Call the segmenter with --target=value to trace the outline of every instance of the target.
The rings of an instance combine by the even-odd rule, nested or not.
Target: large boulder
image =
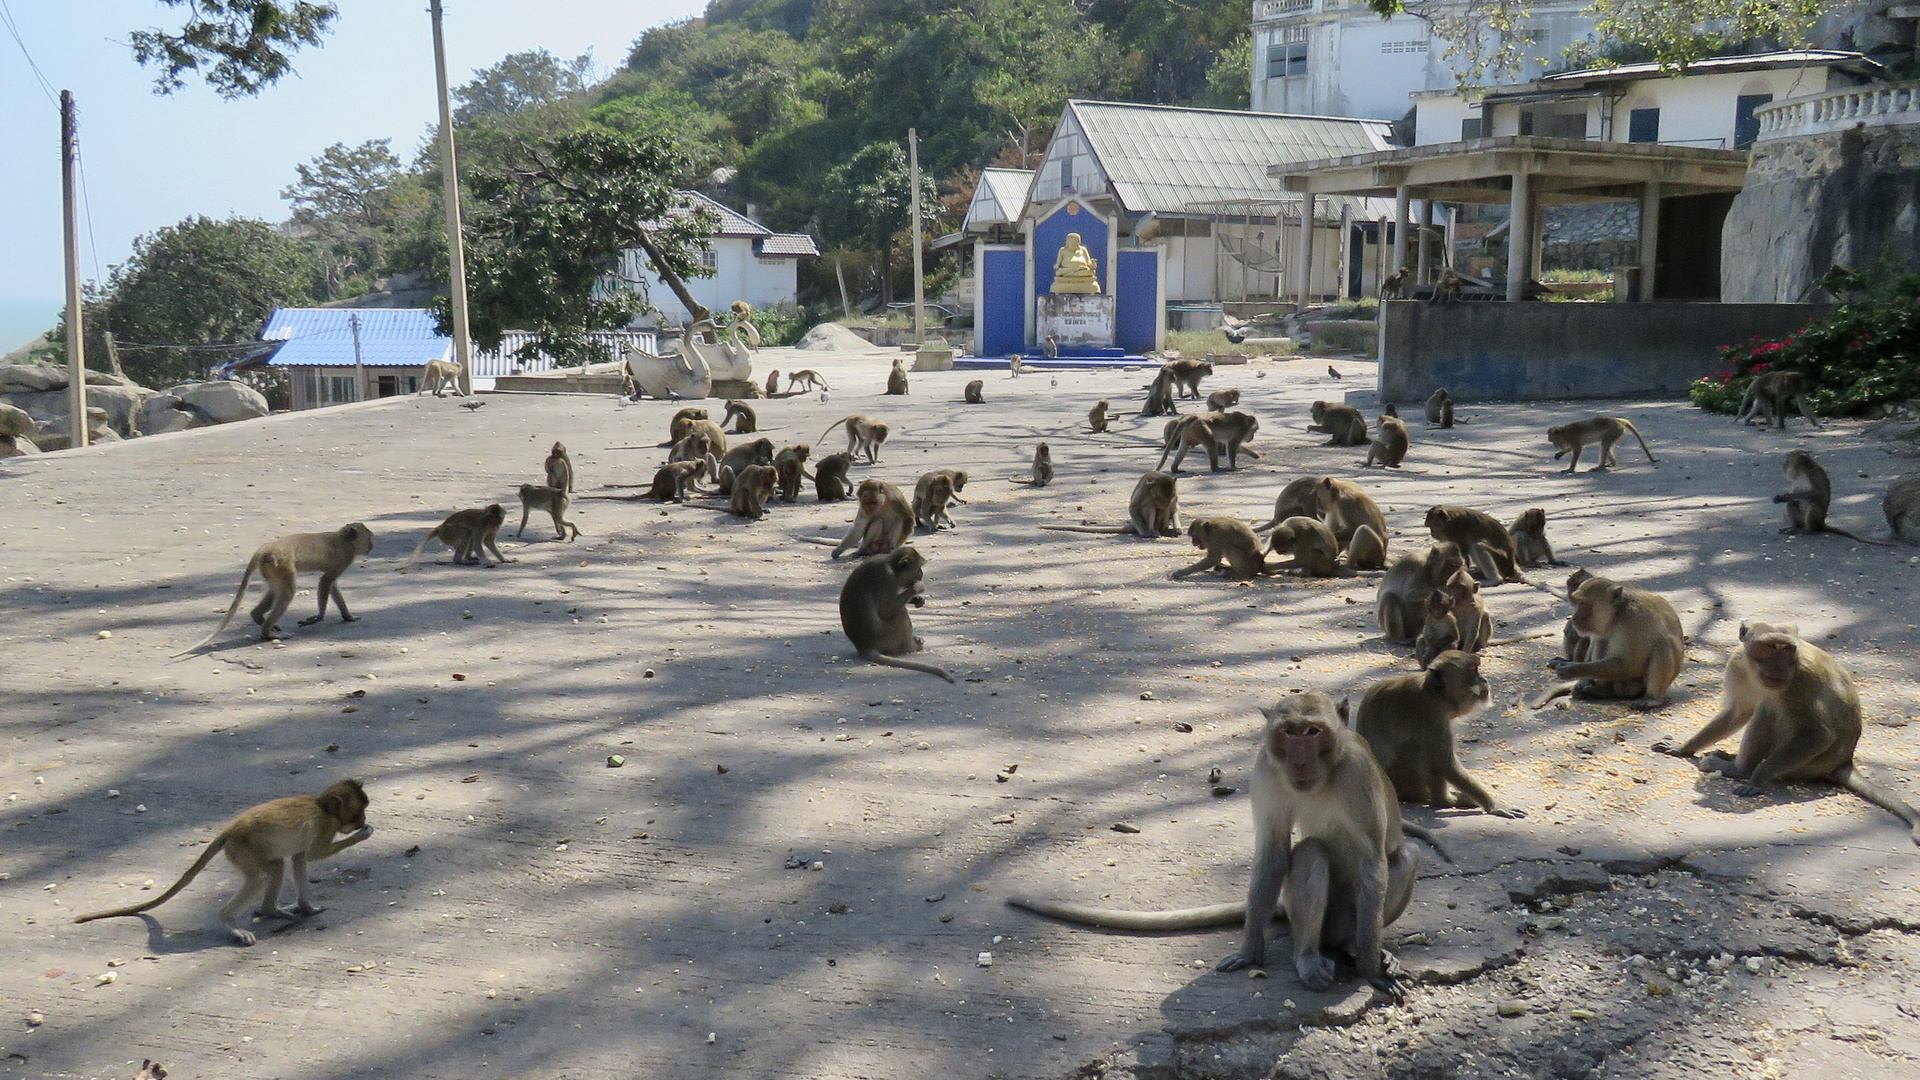
[[[85,373],[85,383],[90,386],[138,386],[133,380],[124,376],[111,373],[87,369]]]
[[[66,388],[68,382],[67,373],[62,369],[48,365],[32,364],[9,364],[0,366],[0,394],[15,393],[34,393]]]
[[[0,403],[0,437],[23,436],[31,436],[36,427],[36,421],[27,411],[11,404]]]
[[[200,426],[211,426],[212,420],[181,409],[181,400],[168,393],[156,393],[143,401],[137,418],[138,430],[144,435],[158,435]]]
[[[44,420],[33,439],[41,450],[50,451],[70,449],[73,442],[68,417],[64,410],[56,417]],[[86,410],[89,440],[93,443],[119,441],[121,437],[108,425],[108,413],[104,408],[90,407]]]
[[[144,400],[155,395],[155,391],[132,385],[92,385],[91,380],[86,389],[86,398],[88,405],[106,410],[109,427],[122,438],[134,437],[146,430],[137,426],[137,418]]]
[[[203,412],[216,423],[227,423],[263,417],[269,414],[270,409],[266,400],[261,394],[242,383],[234,381],[215,381],[179,385],[167,388],[165,394],[175,397],[187,410]]]
[[[32,440],[24,436],[14,436],[0,435],[0,459],[35,455],[42,452]]]

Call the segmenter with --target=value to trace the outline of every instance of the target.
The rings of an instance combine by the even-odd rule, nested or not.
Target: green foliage
[[[1207,87],[1199,103],[1217,108],[1243,110],[1249,108],[1253,57],[1252,37],[1250,33],[1237,43],[1221,50],[1208,71]]]
[[[605,287],[620,268],[622,252],[650,242],[671,271],[684,278],[705,274],[700,255],[717,222],[705,214],[668,214],[680,204],[671,180],[686,170],[687,158],[669,139],[658,135],[631,136],[590,128],[524,147],[519,160],[473,176],[468,255],[469,327],[480,349],[497,349],[506,330],[526,329],[538,335],[524,351],[546,353],[562,363],[586,363],[609,358],[586,338],[590,332],[623,328],[646,306],[640,281],[625,289]],[[451,325],[445,297],[434,306],[443,333]]]
[[[568,99],[589,87],[594,80],[591,55],[582,55],[570,61],[562,61],[543,48],[508,55],[491,67],[476,72],[473,80],[451,91],[452,98],[460,104],[453,112],[456,129],[487,117],[508,117]]]
[[[390,149],[390,140],[381,139],[350,148],[343,143],[333,144],[310,163],[296,166],[298,180],[280,193],[293,207],[292,222],[307,241],[321,275],[320,295],[329,300],[362,290],[348,288],[368,275],[389,269],[391,254],[414,255],[405,245],[409,237],[431,230],[435,203],[421,177],[404,169]]]
[[[829,318],[833,313],[823,303],[802,307],[789,303],[782,304],[758,310],[752,314],[751,320],[761,336],[762,345],[767,347],[790,346],[799,342],[810,329]]]
[[[907,154],[901,146],[891,143],[872,143],[855,153],[851,158],[827,172],[826,183],[838,196],[825,206],[821,224],[827,240],[832,243],[857,242],[882,251],[891,246],[893,235],[911,226],[912,189]],[[929,227],[941,206],[938,190],[929,176],[923,172],[921,196],[923,228]]]
[[[159,67],[154,92],[167,95],[185,86],[184,72],[198,72],[220,96],[229,99],[255,95],[292,71],[291,55],[301,47],[318,45],[339,13],[334,3],[291,0],[159,0],[164,6],[188,8],[188,19],[176,35],[156,29],[132,32],[128,36],[137,63]]]
[[[1755,340],[1720,350],[1727,369],[1694,382],[1689,389],[1690,400],[1704,411],[1734,413],[1754,376],[1774,369],[1804,372],[1814,386],[1808,403],[1820,415],[1858,414],[1887,403],[1920,400],[1920,293],[1920,273],[1886,275],[1880,285],[1848,299],[1830,314],[1777,341]]]

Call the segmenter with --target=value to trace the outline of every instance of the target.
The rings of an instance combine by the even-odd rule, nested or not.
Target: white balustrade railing
[[[1760,126],[1757,141],[1762,142],[1795,136],[1841,131],[1851,128],[1920,124],[1920,82],[1858,86],[1773,103],[1756,108],[1754,115]]]

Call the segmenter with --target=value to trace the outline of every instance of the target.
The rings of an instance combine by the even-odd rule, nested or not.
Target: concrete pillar
[[[1531,216],[1529,206],[1529,175],[1523,171],[1512,174],[1509,214],[1506,298],[1509,302],[1522,300],[1528,260],[1532,249],[1530,236]]]
[[[1662,184],[1658,181],[1649,181],[1643,186],[1639,232],[1639,248],[1640,274],[1637,300],[1650,303],[1655,298],[1655,267],[1657,259]]]
[[[1296,270],[1298,275],[1297,292],[1299,311],[1303,314],[1311,302],[1311,277],[1315,195],[1311,192],[1302,194],[1301,206],[1300,242],[1297,249],[1298,260]]]
[[[1392,268],[1389,273],[1396,273],[1407,266],[1408,244],[1408,234],[1411,227],[1410,204],[1410,187],[1404,183],[1396,186],[1395,199],[1395,219]]]
[[[1422,199],[1421,227],[1418,237],[1416,283],[1422,285],[1431,284],[1431,236],[1435,223],[1434,205],[1431,199]]]
[[[1544,238],[1544,202],[1536,195],[1531,201],[1530,224],[1531,241],[1529,251],[1528,275],[1530,279],[1538,277],[1542,274]]]

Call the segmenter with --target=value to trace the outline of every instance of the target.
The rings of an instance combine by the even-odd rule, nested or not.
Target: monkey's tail
[[[1451,865],[1455,861],[1440,843],[1433,833],[1422,826],[1407,822],[1402,820],[1402,828],[1404,833],[1421,840],[1431,847],[1440,858]]]
[[[83,923],[100,919],[136,915],[161,905],[183,890],[227,844],[227,836],[224,832],[210,843],[198,858],[171,887],[154,899],[132,906],[80,915],[73,919],[73,923]]]
[[[1830,524],[1824,523],[1822,531],[1830,532],[1863,543],[1875,546],[1890,547],[1895,546],[1889,543],[1871,540]]]
[[[1138,912],[1027,898],[1007,897],[1007,905],[1040,915],[1076,924],[1100,928],[1149,932],[1167,932],[1240,925],[1246,920],[1246,902],[1240,901],[1178,910]]]
[[[229,624],[246,590],[252,576],[263,560],[260,553],[256,553],[249,561],[232,601],[221,622],[202,640],[186,649],[171,655],[175,657],[183,656],[204,647],[215,639]]]
[[[1556,685],[1528,704],[1529,709],[1536,710],[1561,697],[1571,695],[1577,686],[1578,682],[1568,681]]]
[[[405,565],[400,568],[400,572],[410,569],[420,558],[428,543],[440,537],[440,530],[437,526],[421,540]]]
[[[1879,807],[1899,817],[1911,827],[1911,836],[1915,844],[1920,845],[1920,812],[1900,799],[1889,790],[1859,774],[1850,764],[1835,772],[1835,780],[1848,790]]]
[[[1633,434],[1651,463],[1652,462],[1657,463],[1657,458],[1654,457],[1642,438],[1635,425],[1629,420],[1623,418],[1622,421]]]
[[[845,424],[853,418],[851,415],[830,425],[816,441],[813,445],[817,447],[823,442],[827,436],[833,432],[835,428],[839,427]]]
[[[874,650],[869,649],[860,651],[859,655],[866,660],[883,665],[916,671],[939,677],[951,684],[956,683],[954,677],[944,669],[935,666],[883,655]]]
[[[1042,525],[1038,527],[1044,531],[1055,531],[1103,535],[1122,535],[1131,533],[1131,527],[1105,527],[1083,526],[1049,525]]]
[[[840,541],[819,537],[800,537],[800,541],[818,544],[823,546],[836,547],[842,542]]]

